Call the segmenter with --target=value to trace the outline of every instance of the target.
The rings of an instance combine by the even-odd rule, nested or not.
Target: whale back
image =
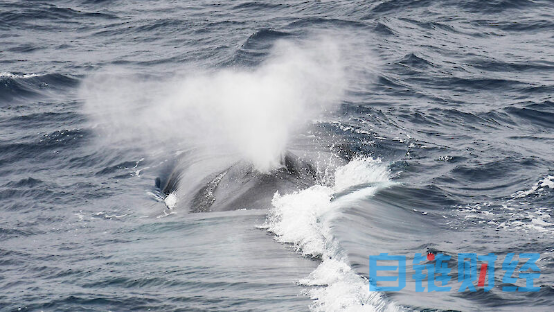
[[[251,163],[243,160],[238,161],[224,169],[207,175],[192,192],[192,198],[189,193],[182,196],[190,198],[180,201],[188,207],[189,211],[194,212],[222,211],[229,210],[268,208],[275,192],[286,193],[300,190],[315,184],[317,177],[317,173],[314,167],[307,161],[302,159],[290,152],[286,152],[281,162],[282,166],[267,173],[262,173],[254,169]],[[156,182],[163,194],[168,195],[174,193],[179,194],[180,187],[186,183],[184,166],[177,165],[167,179],[158,178]]]

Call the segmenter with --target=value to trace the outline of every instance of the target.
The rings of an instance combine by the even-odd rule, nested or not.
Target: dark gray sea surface
[[[554,304],[553,210],[554,204],[554,3],[540,0],[450,1],[102,1],[98,0],[22,1],[0,1],[0,311],[551,311]],[[400,291],[370,292],[369,256],[383,253],[407,257],[407,286]],[[447,254],[451,291],[441,292],[417,292],[412,262],[416,254]],[[491,290],[459,291],[462,284],[457,267],[460,253],[496,254],[495,275],[485,279]],[[532,281],[538,292],[506,292],[503,287],[525,287],[521,254],[538,252],[540,275]],[[512,252],[519,261],[513,281],[505,280],[504,259]]]

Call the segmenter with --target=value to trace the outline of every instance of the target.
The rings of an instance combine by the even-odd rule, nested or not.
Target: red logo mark
[[[487,263],[483,263],[481,266],[479,278],[478,283],[478,287],[484,287],[488,264]]]

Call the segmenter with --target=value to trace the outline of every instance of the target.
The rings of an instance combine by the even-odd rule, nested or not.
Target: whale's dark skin
[[[212,174],[204,179],[201,185],[187,202],[191,212],[223,211],[227,210],[268,208],[275,192],[285,193],[306,188],[316,183],[317,173],[314,166],[288,151],[283,158],[281,167],[268,173],[261,173],[255,170],[251,164],[245,161],[237,162],[225,170]],[[187,182],[182,180],[182,169],[174,169],[165,181],[160,178],[156,179],[156,186],[166,195],[176,192],[180,184]]]

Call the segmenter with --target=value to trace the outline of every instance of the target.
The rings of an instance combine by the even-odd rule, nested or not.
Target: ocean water
[[[546,0],[436,1],[415,0],[363,1],[118,1],[86,0],[30,1],[1,0],[0,4],[0,311],[551,311],[554,304],[554,147],[554,2]],[[399,291],[369,291],[369,257],[383,253],[405,256],[410,264],[416,254],[441,253],[451,257],[450,292],[416,292],[413,267],[407,266],[407,286]],[[460,253],[496,254],[494,288],[461,291],[456,262]],[[523,274],[514,283],[503,279],[502,260],[510,253],[539,253],[540,276],[533,281],[538,292],[506,292],[504,286],[526,286]]]

